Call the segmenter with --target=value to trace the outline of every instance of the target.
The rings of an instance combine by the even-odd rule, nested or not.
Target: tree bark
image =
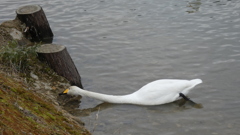
[[[76,67],[75,67],[74,63],[71,58],[65,46],[61,45],[49,44],[44,44],[37,49],[37,53],[38,53],[40,59],[45,60],[52,69],[58,74],[64,77],[68,80],[70,81],[71,85],[73,85],[83,88],[81,81],[81,78],[78,72]]]
[[[37,5],[29,5],[27,6],[23,6],[16,10],[17,17],[16,18],[26,25],[26,28],[24,30],[26,37],[33,42],[39,42],[52,43],[53,38],[53,34],[48,22],[48,21],[43,10],[41,6]]]

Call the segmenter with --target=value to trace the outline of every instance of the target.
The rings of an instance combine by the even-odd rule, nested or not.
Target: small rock
[[[30,74],[31,77],[37,80],[39,79],[37,75],[35,75],[32,71]]]
[[[11,35],[13,39],[22,40],[23,36],[23,34],[21,32],[14,28],[12,28],[9,34]]]

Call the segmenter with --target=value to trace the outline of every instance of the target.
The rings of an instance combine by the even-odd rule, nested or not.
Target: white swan
[[[76,86],[71,86],[67,89],[58,95],[68,94],[69,95],[77,95],[86,96],[110,103],[127,104],[148,105],[158,105],[172,102],[181,98],[181,97],[187,100],[191,100],[185,96],[189,93],[189,91],[197,85],[203,82],[202,81],[201,79],[186,80],[168,79],[164,79],[162,80],[158,80],[151,82],[147,84],[137,91],[131,94],[119,96],[115,95],[110,95],[102,94],[85,90],[82,89]]]

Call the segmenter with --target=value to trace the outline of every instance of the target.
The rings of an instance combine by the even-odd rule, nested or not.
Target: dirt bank
[[[59,97],[58,93],[62,91],[69,86],[69,82],[65,79],[54,72],[44,63],[42,63],[36,59],[27,60],[30,64],[24,72],[18,70],[15,65],[0,63],[0,134],[69,134],[86,135],[90,134],[84,127],[82,122],[77,118],[74,117],[62,108],[61,104],[62,105],[70,99],[69,97]],[[3,53],[3,47],[8,45],[9,41],[16,41],[18,45],[23,46],[29,46],[34,44],[25,38],[22,32],[24,29],[24,25],[23,27],[17,19],[12,21],[6,21],[0,25],[0,53]],[[76,97],[75,100],[79,100]]]

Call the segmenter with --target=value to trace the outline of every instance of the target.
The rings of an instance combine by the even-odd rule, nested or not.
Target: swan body
[[[163,79],[161,80],[157,80],[149,83],[145,85],[137,91],[131,94],[119,96],[117,95],[110,95],[93,92],[85,90],[82,89],[76,86],[71,86],[62,93],[58,94],[60,95],[64,94],[73,95],[77,95],[86,96],[110,103],[127,104],[148,105],[158,105],[172,102],[181,98],[179,94],[181,93],[182,94],[187,95],[192,88],[201,83],[203,83],[201,79],[186,80],[168,79]]]

